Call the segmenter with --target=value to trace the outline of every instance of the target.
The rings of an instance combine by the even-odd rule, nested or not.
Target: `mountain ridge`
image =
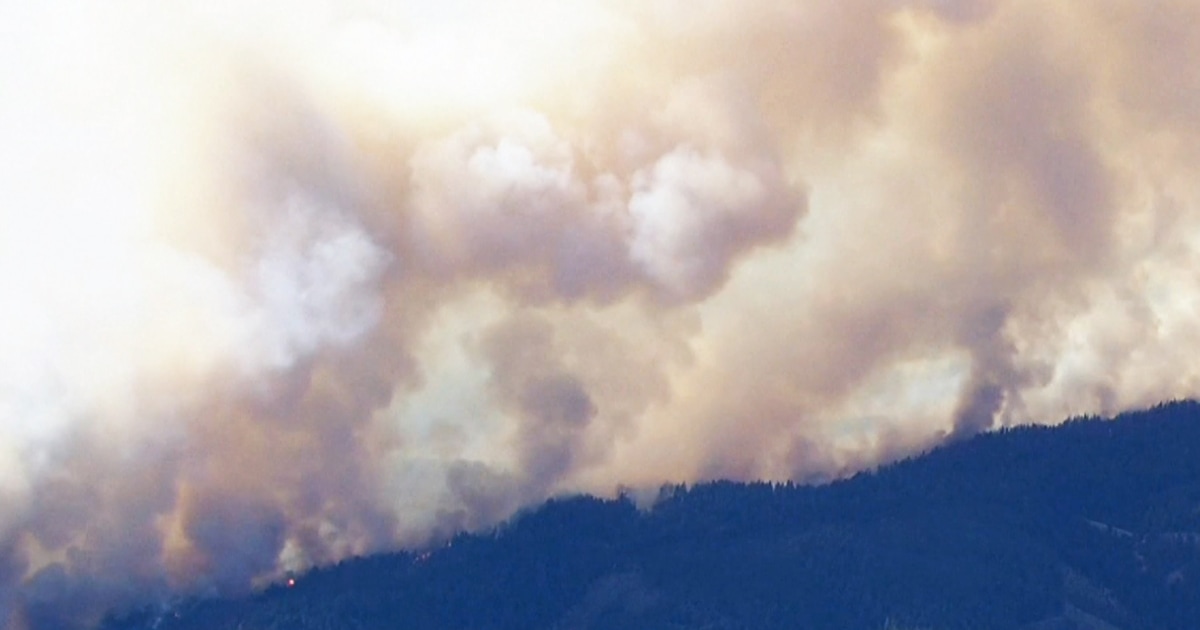
[[[526,511],[488,533],[461,534],[438,548],[355,558],[297,576],[294,589],[281,584],[242,598],[194,600],[110,617],[101,630],[239,630],[290,628],[584,629],[589,628],[819,628],[910,629],[976,628],[1148,630],[1194,627],[1200,608],[1200,402],[1178,401],[1108,419],[1076,418],[1055,426],[1024,426],[985,433],[822,486],[722,481],[664,487],[652,509],[640,510],[630,498],[561,497]]]

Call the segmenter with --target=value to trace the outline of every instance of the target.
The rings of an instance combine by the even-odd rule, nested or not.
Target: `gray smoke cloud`
[[[0,456],[0,619],[15,629],[88,627],[107,609],[192,593],[237,593],[301,568],[491,525],[557,492],[600,492],[714,478],[827,480],[994,427],[1098,413],[1199,394],[1200,186],[1190,166],[1200,162],[1200,80],[1179,65],[1200,55],[1196,2],[868,1],[615,0],[476,2],[257,2],[92,3],[59,0],[0,13]]]

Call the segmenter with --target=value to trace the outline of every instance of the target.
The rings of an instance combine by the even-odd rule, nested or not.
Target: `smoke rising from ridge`
[[[92,622],[105,609],[184,592],[238,592],[290,570],[494,523],[553,493],[715,478],[828,479],[977,431],[1198,395],[1200,252],[1200,86],[1183,61],[1200,57],[1196,2],[852,1],[613,0],[480,2],[266,2],[88,3],[63,1],[0,9],[0,447],[0,616],[9,628],[67,628]]]

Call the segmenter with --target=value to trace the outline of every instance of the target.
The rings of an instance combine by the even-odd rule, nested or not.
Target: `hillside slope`
[[[1172,403],[1110,420],[1077,419],[1056,427],[1026,427],[981,435],[851,479],[819,487],[719,482],[667,489],[653,510],[640,513],[629,501],[579,497],[552,501],[491,533],[460,536],[439,549],[354,559],[298,577],[294,588],[275,587],[247,598],[195,600],[109,619],[103,630],[432,629],[516,630],[637,629],[951,628],[1094,629],[1193,629],[1200,618],[1200,403]]]

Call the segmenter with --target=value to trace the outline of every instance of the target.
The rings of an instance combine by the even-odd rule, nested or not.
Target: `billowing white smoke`
[[[825,479],[993,426],[1107,411],[1198,393],[1200,194],[1191,166],[1200,162],[1200,84],[1177,61],[1200,57],[1196,3],[861,0],[486,2],[253,2],[56,2],[0,7],[0,518],[0,618],[16,629],[85,625],[106,609],[182,592],[237,592],[283,571],[493,523],[553,493],[718,477]]]

